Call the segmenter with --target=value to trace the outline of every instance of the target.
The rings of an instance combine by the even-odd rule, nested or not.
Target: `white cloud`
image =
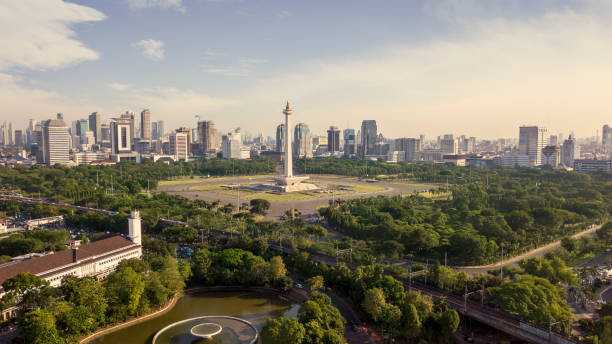
[[[107,83],[106,86],[111,89],[117,91],[125,91],[131,88],[132,86],[129,84],[122,83],[116,82],[110,82],[112,83]]]
[[[348,119],[355,128],[364,119],[377,119],[382,132],[389,136],[439,135],[443,133],[470,134],[488,138],[516,136],[519,125],[533,123],[546,126],[553,132],[569,133],[573,129],[580,135],[590,135],[604,123],[609,123],[609,82],[612,78],[612,22],[589,12],[559,10],[532,19],[516,20],[478,20],[456,30],[462,34],[410,45],[393,45],[373,50],[370,55],[326,61],[316,61],[293,67],[289,72],[259,80],[245,97],[245,103],[255,104],[247,110],[259,116],[279,107],[283,97],[296,102],[295,120],[310,123],[314,132],[324,132],[326,124],[345,125]],[[272,127],[280,118],[280,111],[278,117],[260,117],[267,122],[256,125]]]
[[[144,39],[139,41],[132,44],[132,46],[140,49],[144,57],[145,57],[153,61],[159,61],[164,60],[165,56],[164,42],[162,41],[151,39]]]
[[[288,10],[282,10],[277,13],[277,17],[282,19],[286,18],[293,17],[293,12],[292,12]]]
[[[64,2],[60,0],[27,0],[11,1],[0,1],[0,65],[0,70],[7,70],[17,68],[25,68],[37,70],[54,69],[59,69],[79,62],[99,59],[99,54],[95,51],[84,46],[82,42],[75,39],[75,33],[71,28],[73,24],[99,21],[105,18],[104,14],[94,9],[77,4]]]
[[[167,9],[173,9],[183,13],[186,11],[182,3],[182,0],[126,0],[129,7],[134,10],[150,8],[154,8],[166,10]]]
[[[201,70],[207,73],[212,74],[216,74],[231,77],[243,77],[248,76],[256,65],[262,64],[268,61],[264,59],[248,58],[243,58],[238,60],[238,62],[234,64],[221,63],[217,62],[208,61],[200,65]],[[225,56],[218,53],[215,55],[207,55],[210,57]]]

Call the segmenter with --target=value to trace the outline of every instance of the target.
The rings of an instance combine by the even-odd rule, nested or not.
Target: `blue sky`
[[[612,51],[610,4],[597,1],[387,1],[119,0],[114,1],[0,0],[0,32],[0,46],[0,103],[4,104],[0,118],[24,127],[28,118],[45,119],[60,111],[70,121],[98,110],[107,119],[126,110],[151,109],[153,119],[165,119],[167,128],[195,125],[194,115],[214,120],[223,132],[239,125],[250,132],[271,135],[275,125],[281,122],[281,106],[287,99],[295,106],[295,121],[308,123],[313,131],[321,134],[330,125],[357,127],[363,119],[376,119],[383,133],[390,137],[415,136],[422,133],[429,137],[450,133],[490,138],[517,136],[520,124],[537,124],[549,127],[552,132],[590,136],[610,118],[608,99]]]

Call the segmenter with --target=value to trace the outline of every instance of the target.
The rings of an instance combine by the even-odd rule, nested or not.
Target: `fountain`
[[[214,323],[201,323],[191,328],[190,333],[194,336],[209,339],[218,334],[222,332],[222,326],[218,324]]]
[[[175,322],[163,328],[156,333],[152,340],[152,344],[178,344],[205,343],[236,343],[253,344],[257,342],[259,335],[255,326],[248,321],[240,318],[225,316],[200,316]]]

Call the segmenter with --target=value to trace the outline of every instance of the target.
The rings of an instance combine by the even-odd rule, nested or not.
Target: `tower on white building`
[[[129,226],[129,233],[128,237],[134,244],[142,245],[141,230],[141,220],[140,215],[138,210],[132,210],[130,217],[128,220]]]

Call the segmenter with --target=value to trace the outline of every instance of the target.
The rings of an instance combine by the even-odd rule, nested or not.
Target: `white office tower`
[[[548,138],[546,134],[548,129],[536,126],[521,126],[519,134],[519,155],[527,155],[529,158],[529,166],[538,166],[542,164],[542,150],[547,144]]]
[[[229,132],[227,135],[223,135],[222,140],[222,157],[225,159],[242,159],[241,152],[241,132],[239,127],[233,131]]]
[[[49,165],[69,163],[70,137],[67,126],[62,119],[53,119],[52,120],[48,120],[43,123],[42,134],[42,163]]]
[[[142,245],[141,230],[141,220],[140,215],[138,210],[132,210],[130,217],[128,220],[129,226],[129,238],[134,244]]]
[[[580,158],[580,149],[576,142],[576,140],[573,134],[570,134],[568,139],[566,139],[561,147],[560,156],[561,163],[566,167],[570,168],[574,168],[574,160]]]
[[[112,154],[130,153],[132,149],[131,122],[129,118],[116,118],[110,123],[111,145],[111,150]]]
[[[191,140],[191,133],[190,129],[186,128],[179,128],[169,137],[170,153],[175,156],[176,160],[181,160],[185,161],[188,160],[191,152],[190,150]]]

